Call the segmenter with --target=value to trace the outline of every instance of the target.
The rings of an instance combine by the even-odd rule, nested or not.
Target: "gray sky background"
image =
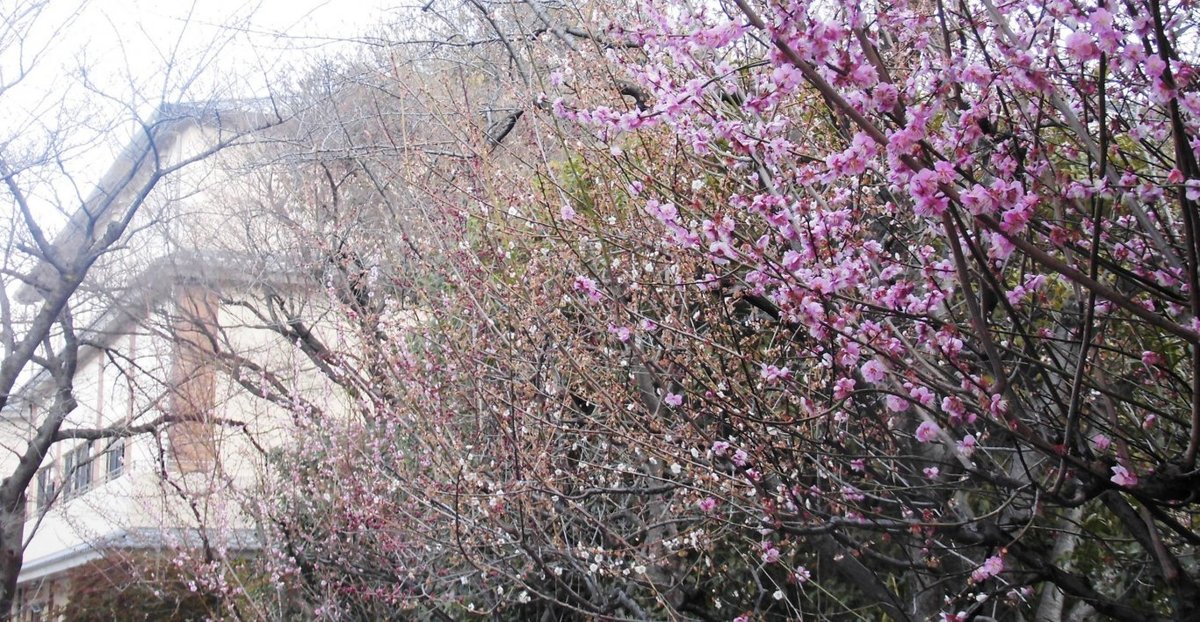
[[[351,47],[338,41],[365,34],[386,17],[385,0],[71,0],[51,0],[21,46],[9,45],[0,51],[0,83],[9,83],[23,65],[30,71],[25,79],[1,95],[0,136],[7,159],[43,150],[48,137],[56,136],[67,156],[62,168],[83,188],[98,179],[135,130],[133,116],[149,117],[160,102],[257,97],[285,90],[315,59],[349,52]],[[40,198],[49,221],[55,220],[52,193],[63,190],[62,180],[49,181]],[[23,0],[0,0],[0,9],[8,11]]]

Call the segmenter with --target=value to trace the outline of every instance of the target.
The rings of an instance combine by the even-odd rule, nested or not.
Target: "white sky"
[[[21,99],[35,102],[42,96],[72,89],[82,69],[100,92],[124,99],[134,95],[154,103],[162,95],[179,97],[182,85],[198,77],[182,94],[204,98],[219,84],[216,95],[241,96],[265,94],[267,83],[277,78],[285,67],[303,66],[311,57],[338,52],[337,39],[359,36],[383,19],[385,0],[50,0],[25,49],[47,48],[45,55],[27,85],[23,85]],[[0,50],[5,66],[13,62],[13,49]],[[29,0],[0,0],[0,9]]]
[[[367,34],[386,17],[386,0],[50,0],[21,45],[0,40],[0,86],[10,83],[23,64],[29,75],[15,87],[0,94],[0,154],[15,161],[26,155],[46,151],[47,137],[55,136],[67,155],[66,171],[84,189],[97,180],[132,134],[132,115],[150,116],[160,103],[263,96],[284,90],[316,59],[348,51],[352,47],[337,40]],[[0,0],[0,18],[9,23],[15,8],[37,0]],[[47,179],[46,193],[38,193],[41,200],[54,202],[49,195],[62,191],[62,179]]]

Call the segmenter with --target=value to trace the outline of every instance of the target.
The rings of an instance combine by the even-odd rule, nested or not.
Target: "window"
[[[83,493],[90,487],[92,479],[91,443],[89,442],[78,446],[67,453],[64,464],[64,485],[63,494],[67,497]]]
[[[67,452],[64,458],[64,485],[63,492],[64,498],[70,496],[73,492],[73,475],[75,468],[75,452],[72,450]]]
[[[125,439],[115,439],[109,446],[105,454],[105,463],[106,477],[112,479],[120,475],[123,471],[125,456]]]
[[[39,471],[38,476],[37,499],[37,507],[40,512],[47,509],[53,501],[57,491],[57,483],[54,475],[53,466],[49,466]]]

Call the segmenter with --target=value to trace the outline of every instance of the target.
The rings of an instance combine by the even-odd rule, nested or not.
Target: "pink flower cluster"
[[[972,572],[971,577],[972,582],[979,583],[1000,574],[1004,569],[1004,562],[1001,556],[991,556]]]
[[[595,280],[589,277],[581,276],[576,276],[573,285],[573,289],[582,294],[592,303],[599,303],[602,299],[602,295],[598,288]]]

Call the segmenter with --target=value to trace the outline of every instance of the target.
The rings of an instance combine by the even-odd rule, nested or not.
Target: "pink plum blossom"
[[[780,367],[773,365],[764,365],[762,369],[762,374],[765,381],[769,384],[773,384],[788,379],[790,376],[790,370],[786,367]]]
[[[632,333],[628,327],[624,326],[619,326],[609,325],[609,332],[613,334],[617,339],[623,343],[627,342],[630,340]]]
[[[878,383],[883,380],[886,374],[886,367],[882,362],[877,359],[871,359],[864,364],[860,370],[864,379],[868,382],[873,383]]]
[[[1138,479],[1136,475],[1124,466],[1120,465],[1116,465],[1111,468],[1113,475],[1110,479],[1116,485],[1127,488],[1132,488],[1138,484]]]
[[[971,577],[972,582],[978,583],[995,576],[1004,570],[1004,564],[1003,559],[999,556],[991,556],[972,572]]]
[[[1005,417],[1008,412],[1008,406],[1003,397],[997,394],[991,396],[989,409],[992,415],[1001,418]]]
[[[1091,37],[1086,32],[1080,31],[1076,31],[1067,37],[1065,44],[1068,52],[1076,58],[1082,61],[1087,61],[1099,58],[1100,51]]]
[[[1185,182],[1185,196],[1189,201],[1200,202],[1200,180],[1190,179]]]
[[[584,276],[576,276],[574,282],[573,287],[576,291],[585,295],[592,303],[597,303],[602,300],[602,296],[594,279]]]
[[[841,400],[847,398],[854,391],[856,382],[853,378],[840,378],[835,383],[833,396],[835,400]]]
[[[914,201],[914,211],[918,216],[927,217],[933,217],[940,216],[948,207],[949,201],[939,188],[939,178],[932,169],[924,169],[913,175],[908,187]]]
[[[970,457],[975,451],[977,444],[977,440],[973,435],[968,434],[961,439],[957,444],[957,448],[960,454],[961,454],[965,457]]]
[[[845,485],[847,486],[842,486],[841,491],[844,498],[849,501],[862,501],[865,497],[861,490],[853,486]]]
[[[941,431],[940,427],[932,421],[926,420],[921,423],[917,428],[915,434],[916,439],[923,443],[928,443],[936,440]]]
[[[923,406],[929,407],[933,404],[935,397],[934,393],[931,390],[924,386],[917,385],[912,387],[909,392],[911,398]]]

